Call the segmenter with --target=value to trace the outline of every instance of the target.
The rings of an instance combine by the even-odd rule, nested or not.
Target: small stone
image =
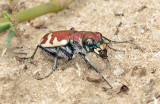
[[[123,68],[118,67],[113,71],[114,75],[119,76],[123,74],[125,72]]]
[[[106,87],[102,87],[102,89],[105,93],[108,89]]]
[[[26,65],[24,65],[23,69],[26,70],[28,69],[28,66]]]
[[[102,80],[101,76],[96,73],[97,72],[91,71],[90,71],[86,77],[86,80],[90,81],[88,82],[100,83]]]
[[[119,92],[120,93],[129,91],[129,89],[126,85],[122,85]]]
[[[139,65],[135,66],[134,66],[132,70],[131,76],[134,76],[132,77],[136,76],[141,77],[146,75],[146,71],[145,67],[143,67]]]
[[[26,7],[26,5],[24,1],[20,2],[19,6],[20,10],[27,8]]]
[[[35,79],[38,79],[36,80],[40,79],[40,75],[39,71],[35,71],[33,75]]]
[[[19,56],[15,56],[15,59],[21,63],[24,63],[24,60],[23,59],[18,57]]]
[[[30,21],[30,24],[34,27],[39,29],[40,28],[46,27],[43,25],[45,25],[45,21],[41,21],[43,20],[39,21],[38,20],[36,21]]]
[[[155,98],[157,98],[157,100],[160,96],[160,92],[156,92],[155,94]]]
[[[114,84],[112,84],[115,92],[118,93],[119,93],[121,88],[123,85],[121,82],[114,82]]]
[[[144,86],[144,90],[147,96],[151,91],[152,91],[155,84],[155,81],[152,79],[150,79],[149,83]]]
[[[146,31],[143,29],[144,28],[140,29],[140,33],[142,33],[142,34]]]
[[[124,16],[124,13],[120,12],[116,12],[118,13],[114,13],[114,15],[120,17],[120,16]]]
[[[154,54],[153,57],[155,59],[159,60],[160,58],[160,52],[158,52]]]
[[[95,78],[90,77],[86,77],[86,78],[89,82],[100,83],[102,81],[100,77],[93,77]]]

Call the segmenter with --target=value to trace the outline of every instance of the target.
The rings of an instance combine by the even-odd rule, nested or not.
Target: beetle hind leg
[[[52,70],[49,74],[44,77],[40,78],[37,78],[37,80],[41,80],[46,78],[50,76],[57,68],[58,55],[57,57],[56,55],[54,62],[54,64]]]
[[[30,58],[33,59],[37,51],[40,46],[38,44],[33,54]]]
[[[37,78],[37,80],[41,80],[47,78],[48,77],[56,70],[57,66],[57,62],[59,57],[58,58],[59,48],[55,49],[57,50],[57,54],[54,54],[45,48],[39,45],[39,47],[38,45],[33,55],[31,56],[34,56],[36,52],[36,51],[38,48],[38,47],[42,49],[52,56],[55,56],[54,63],[53,67],[50,73],[44,77],[40,78]]]
[[[30,58],[33,59],[38,49],[39,48],[40,48],[49,54],[53,56],[57,55],[46,48],[42,47],[44,46],[38,45],[37,46],[33,54]]]

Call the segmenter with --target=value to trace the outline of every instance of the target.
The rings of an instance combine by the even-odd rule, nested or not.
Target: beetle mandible
[[[35,50],[31,58],[33,58],[38,48],[40,48],[52,56],[54,56],[55,57],[54,64],[52,71],[46,76],[42,78],[39,78],[39,80],[49,77],[55,70],[57,67],[57,60],[60,58],[68,58],[68,60],[70,60],[79,54],[85,62],[89,64],[96,72],[100,74],[102,78],[110,85],[108,86],[112,87],[107,81],[100,73],[90,62],[86,55],[87,55],[87,53],[93,52],[95,53],[102,58],[108,60],[107,55],[107,47],[111,48],[112,49],[109,45],[109,44],[114,43],[129,43],[129,41],[120,41],[122,42],[113,41],[103,36],[102,35],[100,32],[80,31],[76,31],[75,29],[71,28],[70,30],[58,31],[52,32],[45,35],[44,36],[41,41],[40,43]]]

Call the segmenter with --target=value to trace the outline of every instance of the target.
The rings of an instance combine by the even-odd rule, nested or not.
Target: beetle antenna
[[[121,52],[125,52],[126,51],[115,49],[113,48],[108,45],[108,49],[109,48],[114,51],[117,52],[117,51]]]
[[[131,41],[114,41],[107,38],[103,36],[102,37],[108,41],[110,42],[107,44],[111,44],[124,43],[131,43]]]
[[[114,41],[107,38],[103,36],[102,37],[108,41],[110,42],[106,44],[113,44],[124,43],[128,43],[136,46],[136,48],[140,50],[142,53],[143,51],[143,49],[139,46],[136,44],[131,41],[133,40],[125,41]],[[110,48],[112,49],[111,46]]]

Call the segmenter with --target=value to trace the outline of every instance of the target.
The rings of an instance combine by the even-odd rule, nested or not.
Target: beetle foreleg
[[[87,63],[99,74],[105,82],[109,85],[111,89],[113,88],[110,84],[104,77],[97,68],[96,68],[91,64],[89,60],[86,56],[87,55],[81,54],[80,54],[85,62]]]

